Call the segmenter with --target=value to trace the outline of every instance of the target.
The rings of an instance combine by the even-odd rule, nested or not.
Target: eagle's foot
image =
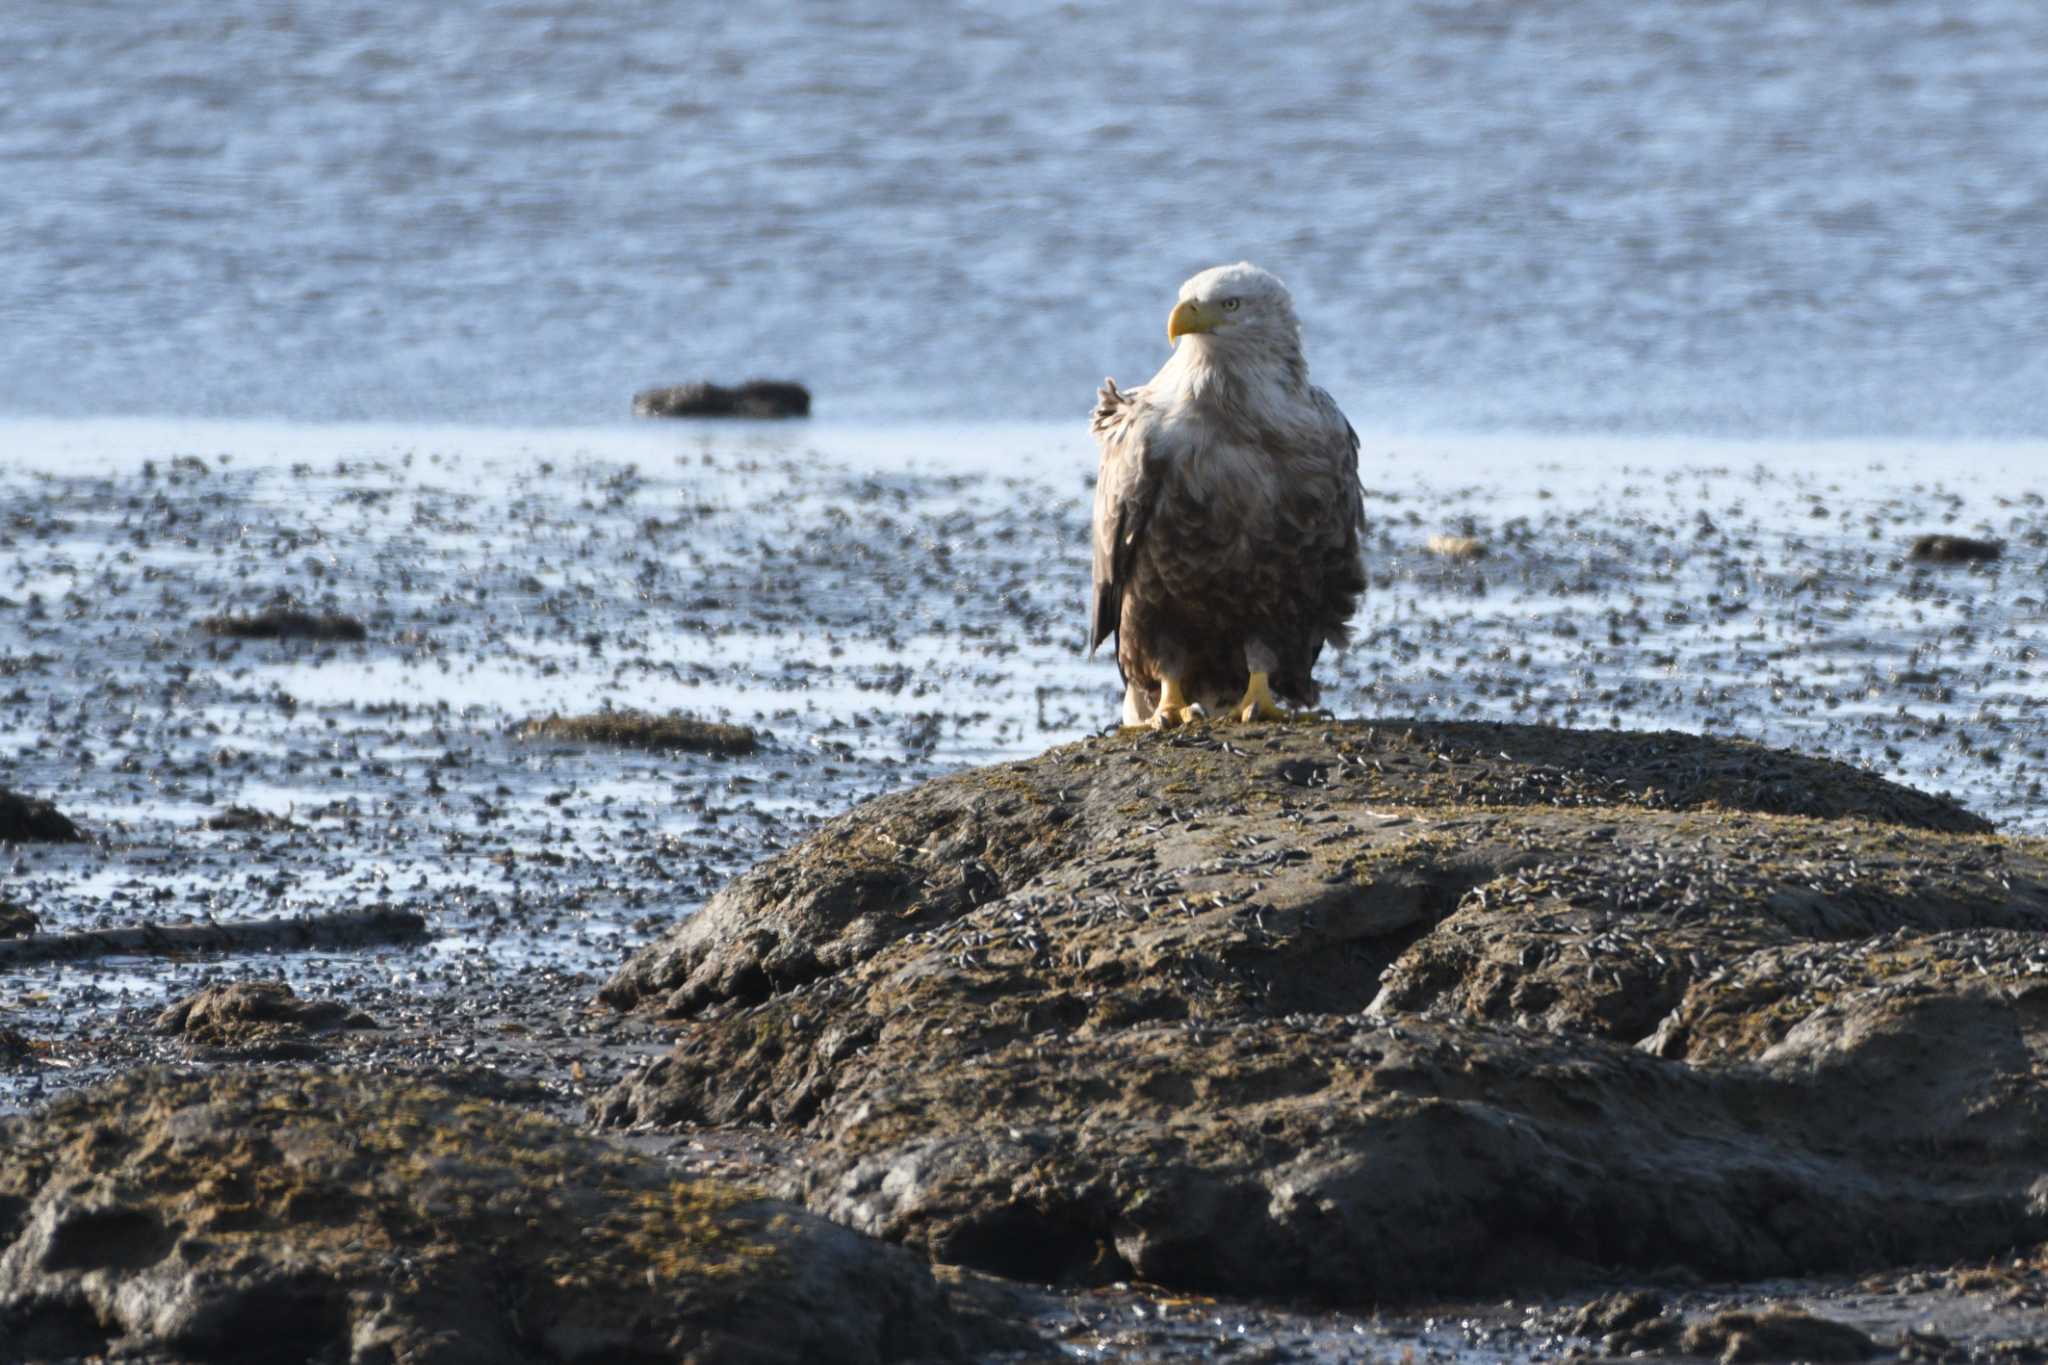
[[[1234,709],[1234,715],[1241,722],[1288,720],[1288,713],[1279,706],[1271,693],[1267,672],[1252,672],[1246,692]]]
[[[1151,728],[1157,730],[1175,727],[1192,722],[1205,716],[1206,712],[1199,704],[1188,702],[1177,680],[1166,679],[1162,681],[1160,698],[1149,723]]]

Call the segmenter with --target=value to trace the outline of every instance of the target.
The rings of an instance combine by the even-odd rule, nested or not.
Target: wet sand
[[[595,987],[630,953],[736,873],[864,797],[969,763],[1032,755],[1115,719],[1114,666],[1080,657],[1090,448],[1076,426],[756,429],[723,425],[534,430],[18,422],[0,480],[0,785],[52,800],[90,836],[86,844],[7,846],[0,898],[29,908],[49,933],[395,908],[426,919],[422,944],[276,954],[107,957],[0,970],[0,1020],[29,1050],[0,1054],[0,1110],[145,1062],[195,1059],[149,1026],[160,1009],[208,983],[282,978],[305,997],[340,999],[384,1025],[322,1044],[337,1065],[498,1069],[565,1116],[662,1048],[662,1030],[593,1005]],[[2039,632],[2048,516],[2030,473],[2048,461],[2042,448],[1366,439],[1371,588],[1351,653],[1324,666],[1336,714],[1496,719],[1732,734],[1842,759],[1962,801],[2010,831],[2048,831]],[[1282,1359],[1348,1359],[1362,1321],[1169,1303],[1137,1293],[1067,1301],[1077,1354],[1192,1355],[1243,1324]],[[607,708],[682,713],[755,728],[761,747],[737,756],[522,737],[529,720]],[[1519,1305],[1404,1318],[1368,1332],[1376,1351],[1406,1340],[1427,1358],[1517,1358],[1564,1349],[1551,1319]],[[203,623],[278,607],[361,622],[364,639],[235,639]],[[741,1168],[775,1153],[739,1138],[657,1145],[692,1163]],[[1908,557],[1927,533],[2002,541],[2000,558],[1947,565]],[[1475,542],[1456,556],[1430,551],[1432,536]]]

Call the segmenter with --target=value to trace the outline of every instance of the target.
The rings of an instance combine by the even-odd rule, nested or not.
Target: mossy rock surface
[[[1754,1278],[1987,1253],[2048,1234],[2033,1184],[2048,1153],[2040,1087],[2048,997],[2048,860],[2039,841],[2002,838],[1961,807],[1839,764],[1712,738],[1493,725],[1385,723],[1226,726],[1098,739],[873,800],[739,879],[619,971],[603,998],[680,1024],[674,1052],[603,1101],[604,1121],[649,1127],[762,1123],[809,1144],[778,1192],[939,1259],[1032,1279],[1149,1281],[1178,1288],[1357,1304],[1530,1286],[1562,1287],[1671,1266],[1718,1278]]]
[[[989,1343],[988,1329],[956,1312],[926,1269],[904,1254],[740,1187],[673,1175],[661,1163],[489,1099],[438,1083],[297,1071],[136,1074],[0,1124],[0,1360],[125,1357],[298,1362],[781,1361],[963,1359]]]

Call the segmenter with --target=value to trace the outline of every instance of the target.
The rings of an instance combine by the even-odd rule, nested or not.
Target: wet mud
[[[601,432],[509,440],[454,431],[395,442],[346,434],[155,451],[147,461],[27,457],[0,472],[0,783],[69,817],[77,843],[0,842],[0,897],[33,913],[39,936],[178,928],[391,908],[427,926],[416,943],[115,955],[0,967],[0,1110],[33,1111],[61,1093],[160,1062],[192,1066],[201,1049],[155,1026],[163,1011],[207,989],[272,981],[378,1025],[251,1042],[232,1066],[293,1067],[301,1045],[333,1067],[425,1074],[482,1067],[519,1082],[525,1108],[573,1123],[672,1046],[674,1022],[603,1005],[598,991],[623,963],[732,879],[870,796],[1080,739],[1114,719],[1114,668],[1079,658],[1088,478],[1068,436],[953,434],[945,445],[1004,444],[972,474],[932,457],[910,468],[870,445],[675,427],[658,439]],[[1958,802],[2008,832],[2047,830],[2038,632],[2048,525],[2040,496],[2017,482],[1934,478],[1898,455],[1771,462],[1723,453],[1619,459],[1590,479],[1565,463],[1497,465],[1368,447],[1371,590],[1350,654],[1325,662],[1327,700],[1337,714],[1704,731],[1820,754]],[[1198,1358],[1242,1334],[1275,1359],[1515,1359],[1588,1347],[1555,1324],[1578,1302],[1371,1319],[1105,1286],[1047,1303],[1069,1357]],[[519,733],[531,718],[611,710],[743,726],[762,736],[752,753],[708,754]],[[1725,1027],[1739,1012],[1713,992],[1747,986],[1672,981],[1667,1056],[1750,1053],[1782,1041]],[[1622,1036],[1637,1024],[1616,1002],[1566,1019],[1535,999],[1444,991],[1423,971],[1401,987],[1424,1007]],[[677,1165],[746,1169],[788,1157],[777,1137],[741,1130],[637,1137]],[[2043,1330],[2023,1305],[1938,1327],[1964,1352]],[[278,605],[364,633],[217,634],[209,622],[254,616]],[[1930,525],[2004,546],[2000,559],[1934,564],[1909,557]],[[1505,965],[1536,941],[1505,920],[1480,924],[1472,948]],[[1560,866],[1496,886],[1501,911],[1571,878]],[[1690,1312],[1753,1308],[1773,1296],[1685,1287]],[[1843,946],[1758,943],[1756,951],[1844,953]],[[1470,540],[1484,556],[1431,549],[1432,536]],[[1904,1328],[1888,1318],[1863,1327],[1888,1346]],[[1780,1292],[1856,1298],[1847,1283]],[[1935,1286],[1936,1306],[1978,1300]]]

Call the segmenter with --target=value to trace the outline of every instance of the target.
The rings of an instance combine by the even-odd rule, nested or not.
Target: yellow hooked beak
[[[1213,332],[1219,319],[1194,299],[1184,299],[1179,302],[1169,317],[1167,333],[1171,342],[1184,334]]]

